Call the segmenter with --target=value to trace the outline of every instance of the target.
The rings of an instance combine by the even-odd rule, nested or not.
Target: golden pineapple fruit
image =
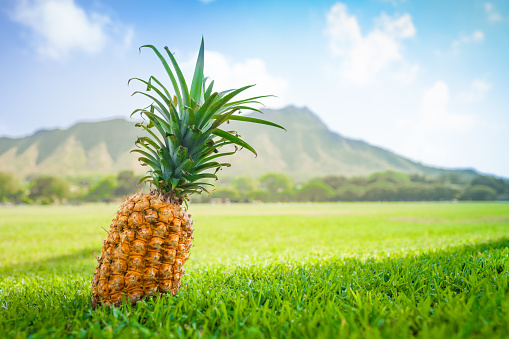
[[[191,86],[187,85],[173,54],[166,46],[165,50],[171,62],[167,62],[161,53],[152,45],[141,46],[153,50],[162,63],[173,87],[174,95],[155,77],[151,76],[148,81],[137,78],[130,79],[144,83],[146,90],[133,92],[152,99],[152,104],[144,108],[136,109],[133,113],[140,113],[144,121],[136,124],[144,134],[135,141],[136,148],[131,151],[141,154],[139,158],[142,165],[150,168],[139,183],[148,182],[155,188],[150,194],[137,194],[129,198],[121,207],[111,225],[107,238],[104,242],[92,282],[92,303],[94,308],[100,305],[121,305],[123,298],[134,304],[145,296],[155,296],[161,293],[174,293],[180,288],[180,280],[184,272],[183,266],[189,255],[193,234],[192,222],[183,204],[187,206],[188,196],[197,193],[208,192],[205,186],[214,186],[208,180],[217,178],[215,172],[231,164],[218,161],[220,157],[232,155],[243,148],[256,154],[255,150],[234,131],[221,129],[222,125],[231,121],[262,124],[284,129],[279,125],[265,120],[237,114],[243,110],[260,111],[249,104],[260,104],[258,100],[267,96],[238,99],[237,95],[254,86],[250,85],[237,89],[219,92],[213,90],[214,81],[206,84],[208,78],[204,78],[204,44],[202,40]]]
[[[149,194],[137,194],[132,196],[121,206],[111,224],[107,239],[103,243],[101,254],[97,260],[97,268],[92,280],[92,303],[94,308],[99,306],[103,303],[108,306],[112,305],[121,306],[123,298],[134,304],[145,296],[153,296],[170,292],[174,294],[179,289],[181,277],[185,272],[183,265],[189,257],[189,252],[193,237],[192,221],[184,206],[177,201],[165,201],[164,197],[156,191]]]

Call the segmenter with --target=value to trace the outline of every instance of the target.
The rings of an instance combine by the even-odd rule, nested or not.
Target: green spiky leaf
[[[165,47],[169,61],[152,45],[145,45],[139,48],[149,48],[157,55],[170,79],[170,88],[153,76],[145,80],[138,78],[130,79],[145,84],[145,91],[136,91],[132,94],[139,94],[153,101],[145,108],[134,110],[132,114],[139,113],[146,121],[137,124],[147,135],[138,138],[134,144],[138,147],[132,151],[141,154],[139,161],[150,168],[138,184],[147,181],[163,192],[179,198],[183,201],[187,202],[187,195],[195,193],[208,192],[204,186],[214,186],[206,180],[217,179],[215,174],[220,169],[231,165],[227,163],[221,163],[214,160],[220,157],[232,155],[244,147],[256,155],[256,151],[234,131],[225,131],[219,127],[230,120],[235,120],[266,125],[283,129],[280,125],[264,120],[235,114],[241,110],[260,111],[250,105],[261,103],[257,100],[268,96],[257,96],[249,98],[232,100],[254,85],[249,85],[221,92],[213,92],[214,82],[211,80],[207,87],[208,78],[204,78],[204,43],[202,39],[190,89],[189,88],[175,57],[167,47]],[[234,145],[235,149],[223,152],[221,147]]]

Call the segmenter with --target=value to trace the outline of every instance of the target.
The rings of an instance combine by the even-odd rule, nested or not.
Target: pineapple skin
[[[168,199],[157,191],[146,194],[138,193],[130,197],[126,201],[119,209],[111,224],[107,239],[103,241],[101,253],[97,261],[97,267],[92,279],[92,305],[95,309],[103,304],[107,306],[121,306],[123,297],[134,306],[143,297],[169,293],[175,294],[180,287],[180,281],[185,272],[183,265],[188,260],[193,237],[192,221],[185,207],[178,200]]]

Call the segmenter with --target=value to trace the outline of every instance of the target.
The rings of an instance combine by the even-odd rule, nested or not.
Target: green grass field
[[[405,338],[411,336],[436,338],[469,337],[509,337],[509,203],[343,203],[330,204],[204,205],[189,206],[195,222],[195,245],[178,295],[142,301],[134,309],[127,305],[117,309],[91,309],[90,282],[95,260],[92,252],[99,253],[102,240],[116,209],[116,205],[89,205],[77,207],[0,207],[0,337],[21,337],[73,336],[82,337],[276,337],[328,337]]]

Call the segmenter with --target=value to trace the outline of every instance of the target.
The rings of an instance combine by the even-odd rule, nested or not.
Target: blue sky
[[[267,102],[268,107],[277,108],[289,105],[306,106],[321,117],[332,129],[345,136],[364,140],[426,164],[447,167],[473,167],[483,172],[509,177],[509,17],[509,1],[266,1],[188,0],[184,1],[70,0],[8,0],[0,3],[0,76],[0,96],[1,104],[0,135],[23,136],[42,128],[67,127],[78,121],[129,115],[132,110],[147,102],[129,95],[136,87],[127,88],[127,78],[161,74],[161,66],[149,51],[139,54],[137,48],[146,43],[172,48],[187,74],[192,72],[201,36],[205,36],[206,54],[205,73],[216,80],[217,88],[230,88],[252,83],[258,84],[251,94],[274,93],[280,97]]]

